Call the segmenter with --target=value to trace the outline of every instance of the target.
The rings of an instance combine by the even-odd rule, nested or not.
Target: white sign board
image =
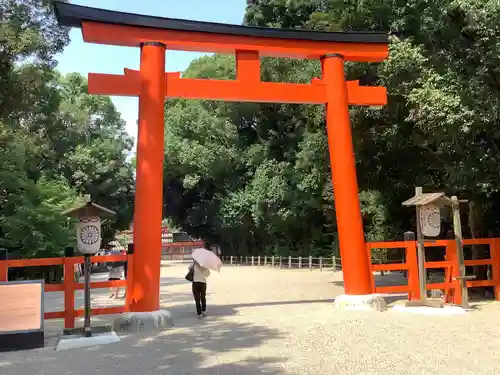
[[[100,249],[101,243],[101,222],[99,217],[95,216],[89,217],[81,217],[79,222],[76,226],[77,236],[77,247],[80,253],[85,254],[93,254],[97,253]]]
[[[419,220],[422,234],[427,237],[436,237],[440,235],[441,229],[441,218],[440,209],[438,206],[430,205],[420,206],[420,210]]]
[[[0,315],[0,335],[14,332],[16,333],[28,331],[43,331],[44,314],[43,309],[43,295],[44,283],[41,279],[36,281],[10,282],[4,282],[0,283],[0,298],[1,302]]]

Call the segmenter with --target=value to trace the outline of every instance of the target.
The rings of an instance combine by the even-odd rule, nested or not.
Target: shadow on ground
[[[238,315],[240,309],[251,308],[249,309],[264,307],[310,304],[333,303],[335,299],[320,299],[318,300],[273,301],[254,303],[243,303],[223,305],[216,305],[208,304],[208,314],[206,321],[213,324],[222,318]],[[172,314],[175,326],[175,328],[188,327],[193,326],[193,322],[195,318],[195,305],[191,293],[186,292],[173,295],[168,295],[167,302],[162,304],[162,308],[169,310]],[[60,319],[56,320],[46,320],[45,325],[46,329],[45,334],[45,346],[55,348],[58,341],[64,325],[63,320]],[[99,315],[92,317],[92,325],[96,326],[103,325],[112,325],[114,320],[119,315]],[[82,318],[75,320],[75,326],[82,326],[83,322]],[[206,297],[210,303],[210,295]]]
[[[335,299],[322,299],[320,300],[306,300],[284,301],[276,301],[253,303],[225,304],[227,305],[211,305],[208,303],[207,309],[208,317],[225,317],[239,314],[239,309],[248,308],[255,308],[273,306],[280,306],[325,303],[333,303]],[[186,302],[188,303],[168,306],[168,310],[172,313],[173,318],[177,325],[181,324],[184,318],[190,318],[195,315],[195,307],[194,302]]]
[[[374,274],[374,279],[376,287],[408,285],[408,280],[402,273],[396,272],[389,272],[382,276],[380,273]],[[485,296],[484,290],[474,291],[474,288],[469,288],[469,294],[470,310],[480,310],[483,304],[495,300],[492,292],[489,296]],[[407,293],[402,293],[400,294],[382,294],[387,304],[390,305],[398,302],[407,300]],[[443,282],[443,273],[435,273],[431,275],[430,282],[436,283]],[[331,283],[340,287],[344,287],[343,281],[332,281]]]
[[[256,358],[251,356],[252,349],[265,344],[267,340],[279,340],[283,335],[277,330],[248,323],[239,323],[220,320],[218,316],[211,316],[205,320],[189,319],[183,326],[153,334],[145,334],[123,335],[121,343],[89,348],[77,349],[64,352],[55,352],[53,348],[47,348],[25,352],[0,353],[0,374],[5,375],[34,374],[66,375],[70,374],[87,375],[104,374],[108,375],[137,374],[272,374],[280,374],[284,373],[278,364],[284,358]],[[99,319],[94,319],[94,324],[99,324]]]

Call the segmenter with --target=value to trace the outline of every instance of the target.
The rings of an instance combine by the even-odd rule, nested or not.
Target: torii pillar
[[[327,86],[326,121],[334,199],[341,256],[345,291],[346,295],[369,295],[373,294],[371,264],[367,255],[358,190],[355,155],[354,153],[349,110],[348,96],[344,65],[344,57],[339,54],[328,54],[321,59],[323,80]]]
[[[158,42],[145,42],[141,44],[140,65],[140,78],[139,115],[136,165],[136,185],[134,219],[134,247],[140,250],[134,256],[133,282],[131,292],[126,295],[126,303],[130,311],[156,311],[160,309],[159,300],[159,285],[161,265],[161,251],[162,247],[161,230],[163,203],[163,177],[164,143],[165,59],[166,46]]]

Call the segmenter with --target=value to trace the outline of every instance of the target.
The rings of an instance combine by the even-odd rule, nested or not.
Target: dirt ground
[[[500,373],[500,305],[496,303],[479,304],[471,313],[460,316],[421,316],[391,311],[381,312],[363,312],[341,311],[333,309],[333,299],[343,292],[342,273],[329,270],[281,270],[268,267],[224,266],[221,273],[210,275],[208,289],[208,316],[203,320],[196,319],[189,283],[184,280],[187,264],[164,262],[162,269],[161,290],[162,307],[171,310],[176,326],[162,332],[146,334],[121,335],[121,343],[61,352],[54,351],[62,326],[62,321],[46,321],[46,348],[22,352],[0,353],[0,375],[45,374],[49,375],[86,374],[120,375],[129,374],[228,374],[495,374]],[[108,300],[106,290],[99,290],[92,293],[94,306],[122,304],[123,300]],[[62,294],[51,293],[46,296],[47,310],[58,310],[62,305]],[[114,316],[95,316],[93,324],[110,323]],[[397,283],[399,275],[383,276],[387,282]],[[75,298],[77,306],[83,303],[82,294],[78,293]],[[107,277],[101,274],[97,279]]]

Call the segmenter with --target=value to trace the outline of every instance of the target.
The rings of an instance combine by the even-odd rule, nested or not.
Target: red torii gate
[[[345,81],[344,61],[379,62],[388,57],[388,35],[384,33],[333,33],[261,28],[171,19],[111,11],[62,3],[55,3],[56,14],[61,25],[81,28],[85,42],[120,46],[137,47],[141,49],[140,71],[125,69],[124,75],[89,74],[88,81],[89,93],[96,94],[132,96],[139,96],[139,119],[134,227],[135,252],[132,290],[127,292],[126,307],[131,311],[155,311],[159,309],[159,287],[161,252],[162,193],[164,146],[164,98],[178,98],[235,101],[326,104],[326,120],[338,231],[344,276],[345,292],[349,295],[368,295],[373,293],[370,263],[365,244],[359,198],[348,105],[386,105],[386,88],[360,86],[358,81]],[[235,54],[237,77],[234,81],[181,78],[180,73],[165,73],[165,51],[176,50]],[[260,56],[284,57],[322,60],[322,77],[306,84],[262,82],[260,76]]]

